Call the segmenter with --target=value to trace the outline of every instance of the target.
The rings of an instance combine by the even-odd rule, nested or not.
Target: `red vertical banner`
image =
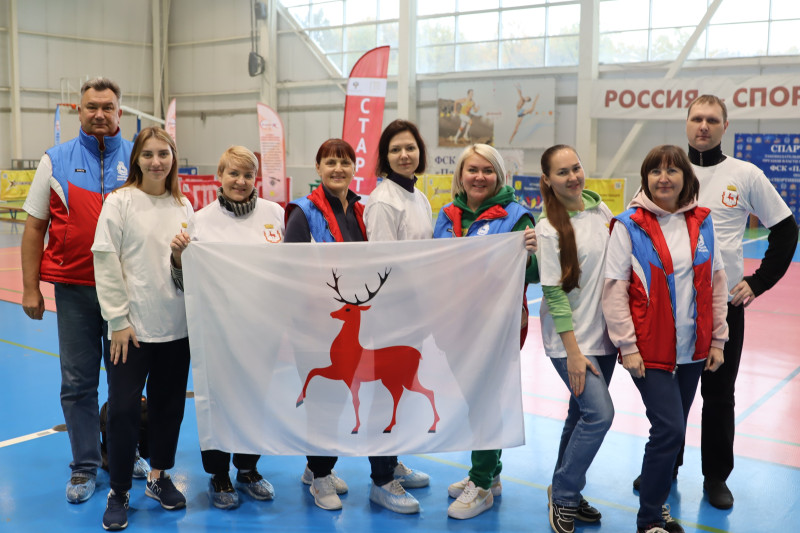
[[[177,143],[176,134],[176,100],[174,97],[169,104],[165,119],[165,129],[175,142]]]
[[[262,197],[275,202],[286,202],[285,171],[285,146],[284,127],[277,113],[271,107],[259,102],[257,106],[261,155]]]
[[[354,147],[356,155],[355,176],[350,186],[357,194],[368,195],[376,186],[375,168],[377,160],[377,150],[382,127],[386,90],[386,79],[388,68],[390,46],[383,46],[368,51],[355,64],[350,74],[347,87],[342,138]]]

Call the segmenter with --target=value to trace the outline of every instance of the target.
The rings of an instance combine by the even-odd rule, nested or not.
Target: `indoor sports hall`
[[[687,145],[686,108],[698,91],[726,94],[730,120],[720,146],[727,155],[757,162],[797,217],[800,204],[800,45],[800,6],[793,0],[183,0],[0,0],[0,170],[3,174],[0,211],[0,532],[100,531],[109,487],[109,472],[99,470],[95,495],[82,504],[71,504],[63,497],[72,457],[59,397],[61,379],[54,285],[40,283],[46,309],[40,322],[22,312],[23,279],[20,249],[27,219],[18,183],[31,180],[44,151],[79,134],[80,85],[94,76],[109,77],[122,87],[120,133],[130,140],[141,127],[170,124],[170,101],[178,104],[171,122],[187,193],[202,204],[203,175],[213,182],[220,153],[233,144],[260,152],[258,103],[266,104],[281,119],[283,174],[276,185],[260,177],[262,197],[278,196],[281,203],[305,196],[319,184],[314,157],[323,140],[342,136],[350,74],[360,57],[376,47],[389,46],[377,130],[399,117],[416,122],[428,148],[428,166],[418,185],[431,200],[434,216],[450,194],[450,180],[457,157],[472,141],[492,144],[501,152],[522,204],[537,212],[541,155],[547,147],[561,142],[575,147],[587,176],[617,215],[639,189],[641,161],[652,147],[663,144]],[[542,288],[537,284],[528,286],[529,329],[520,359],[525,445],[503,450],[502,492],[491,509],[469,520],[448,519],[448,485],[468,475],[470,451],[401,455],[402,462],[431,476],[429,487],[408,490],[420,502],[419,514],[399,515],[370,502],[370,467],[366,457],[340,457],[334,469],[349,485],[341,511],[320,510],[301,478],[306,462],[304,455],[262,455],[257,469],[276,489],[273,501],[259,502],[240,492],[240,506],[231,510],[214,509],[208,497],[209,478],[201,463],[193,380],[190,374],[176,460],[169,474],[187,500],[185,509],[167,512],[145,494],[145,481],[133,479],[127,530],[155,532],[288,531],[550,532],[548,495],[569,395],[543,350],[539,316]],[[741,533],[792,529],[800,504],[800,253],[796,251],[783,279],[747,306],[743,352],[736,387],[734,469],[727,481],[736,502],[727,511],[712,507],[704,491],[700,455],[701,396],[698,390],[689,416],[684,463],[667,499],[671,514],[687,532]],[[650,425],[641,398],[628,373],[618,364],[609,388],[616,409],[613,424],[587,474],[583,496],[603,513],[599,523],[576,522],[576,532],[634,532],[639,499],[631,484],[639,474]],[[758,269],[768,245],[769,231],[753,216],[743,236],[745,276]],[[108,393],[105,368],[101,368],[99,396],[103,403]],[[465,119],[457,115],[470,102]]]

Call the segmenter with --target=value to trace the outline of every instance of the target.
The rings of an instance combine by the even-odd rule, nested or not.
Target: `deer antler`
[[[335,269],[332,269],[332,273],[334,280],[334,285],[329,284],[331,283],[326,283],[330,288],[334,289],[339,297],[334,299],[342,303],[345,303],[353,305],[357,305],[358,304],[353,304],[344,299],[339,290],[338,285],[338,280],[340,276],[337,276]]]
[[[338,287],[338,279],[341,277],[336,275],[336,271],[332,268],[332,273],[334,280],[334,285],[326,283],[329,287],[336,291],[338,296],[333,299],[342,303],[353,305],[360,305],[369,302],[379,291],[385,282],[391,271],[390,267],[385,270],[384,276],[379,274],[380,283],[378,287],[375,291],[371,291],[366,283],[364,284],[368,294],[367,299],[361,301],[355,293],[354,296],[356,298],[355,302],[348,301],[342,296]]]

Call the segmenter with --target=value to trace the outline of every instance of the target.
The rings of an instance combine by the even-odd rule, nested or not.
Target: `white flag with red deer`
[[[522,233],[467,238],[416,241],[263,246],[192,242],[183,257],[195,400],[201,448],[255,454],[378,455],[507,448],[524,444],[520,370],[520,329],[526,254]]]

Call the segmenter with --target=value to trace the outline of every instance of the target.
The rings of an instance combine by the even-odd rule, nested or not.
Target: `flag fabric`
[[[363,243],[254,245],[192,242],[183,255],[184,282],[200,448],[252,454],[374,456],[514,447],[524,444],[519,339],[526,255],[522,232],[461,239]]]
[[[354,192],[365,197],[375,188],[377,180],[375,173],[379,140],[381,135],[386,92],[386,81],[390,52],[390,46],[382,46],[366,52],[354,65],[349,77],[346,93],[342,138],[353,147],[356,155],[355,168],[355,175],[350,187]]]
[[[261,157],[262,197],[275,202],[284,202],[289,201],[286,197],[285,179],[286,175],[284,126],[278,114],[270,107],[262,103],[257,103],[257,109]]]

